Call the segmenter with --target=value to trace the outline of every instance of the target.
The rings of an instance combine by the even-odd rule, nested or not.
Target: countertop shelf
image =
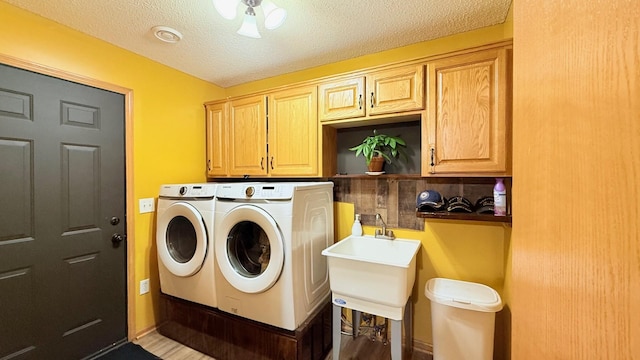
[[[352,178],[369,179],[382,178],[405,179],[421,179],[421,174],[398,174],[392,173],[388,174],[374,175],[362,174],[354,173],[352,174],[337,174],[332,177],[335,178]]]
[[[381,178],[406,179],[440,180],[441,179],[464,179],[465,181],[486,183],[491,178],[490,182],[494,182],[495,174],[443,174],[427,176],[426,177],[419,174],[397,173],[387,173],[379,175],[369,175],[365,173],[339,173],[329,177],[330,178],[366,178],[370,179]],[[511,179],[511,175],[500,175],[500,177],[507,179]]]
[[[511,224],[512,220],[511,215],[503,216],[498,216],[482,214],[468,213],[435,212],[422,212],[416,211],[416,216],[420,218],[429,218],[449,220],[466,220],[473,221],[494,222],[498,222],[502,223]]]

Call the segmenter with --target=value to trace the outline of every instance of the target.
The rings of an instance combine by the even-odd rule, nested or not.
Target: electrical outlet
[[[139,205],[140,213],[146,213],[153,212],[154,210],[154,198],[147,198],[143,199],[139,199]]]
[[[145,279],[140,281],[140,296],[149,292],[149,279]]]

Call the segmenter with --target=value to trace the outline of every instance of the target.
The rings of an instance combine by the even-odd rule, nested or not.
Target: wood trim
[[[337,129],[346,128],[352,128],[368,126],[373,126],[383,124],[387,124],[403,122],[417,121],[421,121],[424,116],[425,110],[417,110],[415,111],[403,111],[400,113],[388,113],[377,115],[367,115],[366,117],[350,118],[335,120],[330,120],[319,122],[323,126],[329,126]]]
[[[157,331],[158,326],[156,325],[154,325],[137,332],[137,334],[129,341],[138,340],[144,337],[153,333],[156,333]]]
[[[134,182],[133,146],[134,142],[133,135],[134,131],[133,122],[133,90],[126,88],[125,99],[125,146],[126,208],[127,214],[132,216],[127,216],[127,332],[127,336],[129,341],[133,340],[136,334],[136,313],[135,258],[135,217]]]
[[[35,72],[78,83],[106,90],[122,94],[126,96],[133,90],[127,88],[99,80],[55,68],[21,59],[8,55],[0,53],[0,62],[8,65]]]
[[[413,342],[413,349],[412,349],[414,353],[428,354],[432,356],[433,356],[433,345],[416,339],[414,337]]]
[[[14,67],[94,87],[118,93],[125,96],[125,161],[126,193],[126,213],[131,216],[127,218],[127,284],[127,336],[129,341],[135,339],[135,285],[134,248],[135,220],[134,216],[135,212],[133,168],[133,90],[110,83],[44,65],[21,59],[0,53],[0,62]]]
[[[488,214],[464,213],[438,212],[426,212],[416,211],[416,217],[430,219],[453,220],[475,221],[492,222],[496,222],[508,224],[512,223],[512,215],[501,216],[497,216]]]

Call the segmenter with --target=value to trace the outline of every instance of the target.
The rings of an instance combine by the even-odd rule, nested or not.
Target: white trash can
[[[433,278],[428,281],[425,287],[425,296],[431,300],[431,308],[434,360],[493,360],[493,342],[495,323],[495,312],[502,310],[502,302],[498,293],[493,289],[485,285],[470,282],[439,278]]]

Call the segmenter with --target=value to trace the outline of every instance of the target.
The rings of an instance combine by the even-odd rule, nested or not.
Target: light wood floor
[[[165,360],[213,360],[215,359],[197,351],[160,334],[156,331],[153,331],[132,342],[141,346],[149,352]]]
[[[161,335],[154,331],[134,341],[148,351],[165,360],[215,360],[215,359]],[[377,342],[372,341],[363,335],[353,340],[349,335],[343,335],[341,342],[341,359],[346,360],[366,359],[369,360],[385,360],[390,359],[390,346]],[[409,360],[433,360],[430,355],[414,352],[413,356]],[[330,353],[326,360],[331,360],[332,357]]]

